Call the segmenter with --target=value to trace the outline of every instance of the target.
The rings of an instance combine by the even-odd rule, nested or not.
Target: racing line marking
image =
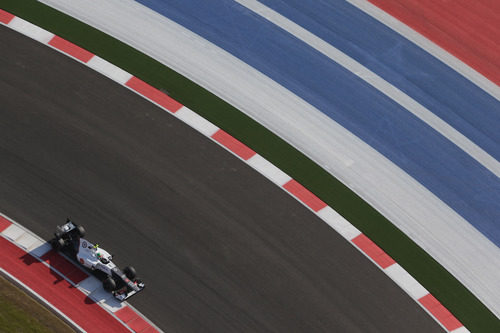
[[[7,12],[0,9],[0,23],[12,28],[57,50],[83,63],[167,111],[206,136],[247,163],[264,176],[282,188],[314,213],[350,242],[354,246],[379,267],[392,279],[448,332],[459,333],[470,332],[444,306],[407,272],[379,247],[344,218],[306,188],[248,147],[235,138],[159,90],[101,58],[73,44]],[[114,312],[108,307],[101,305],[129,328],[137,332],[153,329],[159,330],[142,315],[136,311],[138,318],[130,314],[131,307],[127,306],[120,309],[113,308]],[[7,222],[5,218],[0,218],[0,231],[5,230]],[[82,282],[87,282],[78,276],[72,277]],[[81,287],[80,292],[89,292]],[[150,326],[145,327],[143,321]],[[20,29],[19,26],[28,27]]]

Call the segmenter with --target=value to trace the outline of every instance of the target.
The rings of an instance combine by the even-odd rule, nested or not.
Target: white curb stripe
[[[23,34],[44,44],[47,44],[54,36],[54,34],[47,31],[35,25],[16,16],[9,22],[8,26],[17,31]]]
[[[404,290],[414,299],[418,299],[430,293],[420,284],[405,270],[399,264],[395,263],[384,270],[387,275],[392,279]]]
[[[208,137],[210,137],[217,132],[219,128],[207,120],[191,110],[184,106],[174,113],[175,116],[196,130]]]
[[[89,67],[115,81],[122,85],[131,79],[132,75],[118,67],[99,57],[95,55],[86,63]]]
[[[456,329],[452,331],[450,332],[452,333],[470,333],[470,332],[467,328],[463,327],[461,327]]]
[[[21,235],[17,240],[16,238],[16,243],[28,251],[29,248],[33,247],[34,244],[39,244],[39,240],[31,235],[31,234],[25,232],[25,233]]]
[[[289,182],[292,178],[288,175],[261,156],[257,154],[246,161],[247,163],[257,171],[280,187]]]
[[[361,234],[361,231],[359,230],[334,210],[328,206],[317,212],[317,215],[325,222],[329,225],[341,235],[346,239],[350,241],[354,238]]]
[[[15,241],[22,236],[25,232],[23,229],[14,224],[12,224],[3,231],[2,234],[3,235],[13,241]]]

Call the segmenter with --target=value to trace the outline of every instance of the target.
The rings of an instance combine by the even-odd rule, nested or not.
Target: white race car
[[[68,219],[66,224],[57,227],[54,238],[50,242],[53,248],[73,258],[83,266],[91,270],[96,273],[95,275],[101,277],[104,289],[112,293],[114,297],[120,301],[124,301],[138,292],[144,289],[145,285],[142,281],[136,278],[136,273],[134,267],[128,266],[122,271],[112,262],[112,255],[103,249],[97,244],[93,244],[84,238],[85,230],[81,225],[77,225]]]

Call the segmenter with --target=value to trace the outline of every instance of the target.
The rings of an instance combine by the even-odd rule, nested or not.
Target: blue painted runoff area
[[[389,98],[347,70],[291,35],[254,13],[230,0],[207,1],[203,0],[139,0],[138,2],[183,26],[235,56],[266,75],[306,101],[337,122],[392,161],[451,207],[500,248],[500,179],[448,140]],[[457,105],[464,102],[464,93],[461,89],[467,88],[465,99],[473,99],[492,112],[498,112],[498,106],[487,96],[475,90],[458,77],[452,80],[453,75],[442,69],[445,76],[449,79],[446,99],[433,89],[445,83],[428,82],[429,86],[423,89],[430,75],[419,71],[428,67],[434,71],[440,68],[430,56],[424,55],[405,41],[388,32],[386,27],[358,10],[344,10],[344,22],[357,38],[351,42],[354,49],[362,38],[375,38],[372,44],[380,44],[380,50],[386,46],[387,57],[400,66],[392,68],[381,63],[377,64],[389,74],[400,70],[404,73],[405,62],[414,62],[419,65],[404,79],[420,89],[421,97],[438,106],[437,98],[446,100],[447,105]],[[366,58],[375,63],[372,49],[357,48],[358,58]],[[475,116],[481,130],[485,115],[476,111]],[[490,137],[499,138],[496,130]]]
[[[340,50],[395,86],[452,126],[495,158],[500,161],[500,104],[496,99],[430,54],[409,41],[388,27],[375,21],[345,1],[259,0],[259,1]]]

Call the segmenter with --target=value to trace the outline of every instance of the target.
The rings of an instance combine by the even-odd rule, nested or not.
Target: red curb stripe
[[[233,137],[223,130],[219,129],[217,132],[212,135],[212,138],[227,148],[245,161],[249,159],[257,153]]]
[[[115,312],[115,315],[124,322],[126,323],[130,321],[139,317],[136,312],[132,310],[129,306],[126,306],[121,309]]]
[[[95,55],[90,52],[64,39],[58,36],[54,36],[49,42],[48,44],[69,55],[85,63],[86,63]]]
[[[446,328],[446,329],[450,331],[454,330],[463,326],[458,319],[451,314],[433,295],[429,294],[417,300]]]
[[[183,105],[173,99],[166,94],[157,89],[134,76],[126,82],[126,86],[130,87],[132,89],[163,107],[173,113],[179,110]]]
[[[50,250],[40,258],[44,261],[47,262],[50,266],[58,271],[76,284],[80,282],[88,277],[88,275],[82,271],[73,264],[63,257],[58,253],[53,250]]]
[[[12,224],[10,221],[1,216],[0,217],[0,232],[1,232],[7,228]]]
[[[390,266],[396,262],[379,247],[364,234],[361,234],[351,240],[356,245],[373,260],[382,268],[384,269]]]
[[[115,312],[115,315],[129,326],[133,331],[138,332],[155,332],[156,330],[149,323],[136,313],[133,309],[128,306],[126,306],[121,309]]]
[[[67,316],[83,329],[89,332],[128,332],[128,330],[118,321],[97,304],[76,288],[72,287],[68,282],[55,272],[50,270],[47,266],[4,238],[0,236],[0,266],[12,275],[18,279]]]
[[[67,275],[65,275],[69,280],[76,284],[77,284],[89,277],[89,275],[79,269],[75,269],[75,270]]]
[[[303,186],[296,181],[292,179],[282,186],[286,189],[286,190],[295,196],[314,211],[317,212],[327,206],[326,204],[315,195]]]
[[[127,325],[135,332],[142,332],[151,327],[151,325],[141,317],[139,315],[137,318],[131,321],[127,322]]]
[[[5,11],[1,9],[0,10],[0,22],[5,24],[9,24],[11,20],[16,16],[12,14]]]

